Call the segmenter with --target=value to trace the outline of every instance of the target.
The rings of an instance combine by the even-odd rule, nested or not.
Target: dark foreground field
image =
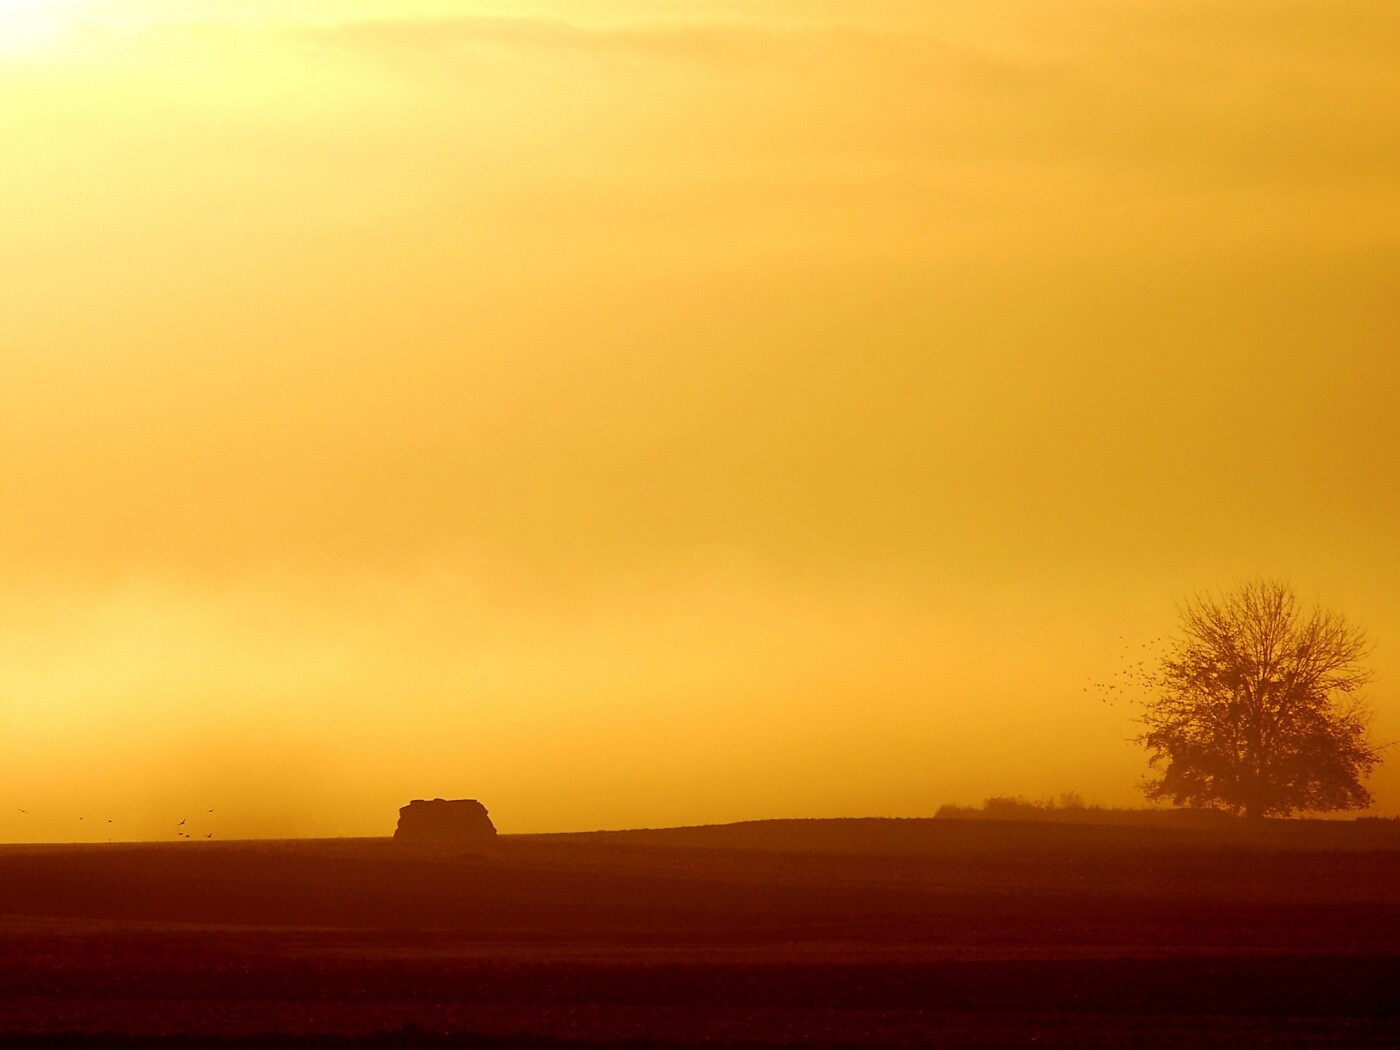
[[[291,1047],[392,1046],[514,1048],[609,1046],[1400,1046],[1400,828],[1355,824],[1204,828],[1144,828],[947,821],[769,822],[723,828],[569,836],[504,837],[486,854],[408,847],[386,840],[66,847],[0,847],[0,1035],[15,1045],[207,1045],[253,1038]]]

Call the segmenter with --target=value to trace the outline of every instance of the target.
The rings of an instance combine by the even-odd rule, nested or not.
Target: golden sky
[[[1122,650],[1165,633],[1183,596],[1262,573],[1345,611],[1377,638],[1377,737],[1400,740],[1400,293],[1400,7],[1391,0],[988,0],[942,3],[853,0],[436,0],[0,0],[0,840],[164,837],[186,816],[220,835],[387,834],[398,806],[420,795],[481,797],[503,831],[564,830],[787,816],[928,815],[942,803],[1075,790],[1102,803],[1135,804],[1143,763],[1129,709],[1083,688],[1120,668]],[[1373,781],[1380,813],[1400,813],[1400,758]]]

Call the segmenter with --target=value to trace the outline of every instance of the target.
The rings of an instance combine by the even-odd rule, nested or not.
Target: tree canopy
[[[1365,633],[1340,614],[1315,606],[1305,609],[1287,585],[1258,579],[1227,593],[1190,599],[1180,610],[1179,631],[1150,681],[1139,740],[1148,749],[1151,774],[1145,784],[1147,797],[1189,806],[1224,809],[1254,817],[1364,808],[1373,801],[1363,782],[1381,761],[1381,749],[1367,738],[1372,713],[1362,692],[1373,676],[1365,663],[1371,648]]]

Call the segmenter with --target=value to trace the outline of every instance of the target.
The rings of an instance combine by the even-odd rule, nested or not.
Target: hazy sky
[[[1375,636],[1377,737],[1400,740],[1400,50],[1400,7],[1391,0],[1138,0],[497,2],[0,0],[0,841],[167,836],[184,816],[225,835],[384,834],[410,797],[481,797],[503,831],[561,830],[785,816],[928,815],[941,803],[1074,790],[1101,803],[1134,804],[1144,765],[1129,708],[1083,690],[1171,627],[1178,599],[1262,573],[1345,611]],[[1380,813],[1400,813],[1400,755],[1373,781]]]

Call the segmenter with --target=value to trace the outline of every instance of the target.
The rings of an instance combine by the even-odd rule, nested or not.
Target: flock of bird
[[[176,837],[187,839],[195,837],[188,832],[181,830],[186,827],[189,818],[182,818],[176,826]],[[204,835],[204,839],[212,839],[212,832]],[[206,813],[212,815],[215,811],[210,808]]]
[[[1104,681],[1089,681],[1083,688],[1084,692],[1096,691],[1102,703],[1115,707],[1118,700],[1128,698],[1133,691],[1149,691],[1156,682],[1155,662],[1157,654],[1153,650],[1165,640],[1161,636],[1140,644],[1136,653],[1123,636],[1119,636],[1119,642],[1123,644],[1120,656],[1124,661],[1123,666]],[[1144,658],[1135,660],[1136,655]]]
[[[189,831],[183,830],[189,825],[189,817],[181,819],[175,826],[175,837],[183,839],[193,839],[197,836]],[[24,817],[32,814],[27,809],[18,808],[17,812]],[[202,837],[207,840],[214,838],[212,831],[204,833]],[[108,817],[104,823],[110,826],[115,824],[114,819]],[[86,823],[86,816],[78,816],[77,822]],[[206,810],[206,815],[214,815],[215,809]]]

